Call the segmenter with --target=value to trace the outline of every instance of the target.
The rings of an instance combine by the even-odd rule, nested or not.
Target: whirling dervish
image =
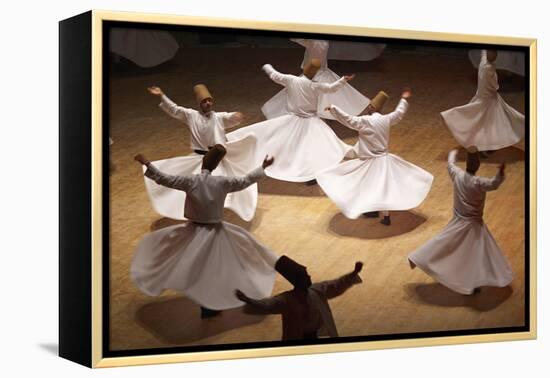
[[[369,103],[369,99],[363,95],[349,84],[345,84],[339,91],[331,93],[324,93],[319,96],[317,111],[318,117],[329,119],[334,119],[330,113],[324,110],[328,104],[334,104],[339,106],[346,112],[353,115],[360,114],[366,107]],[[302,69],[313,59],[318,59],[321,65],[318,71],[312,80],[321,83],[331,83],[339,79],[339,76],[328,67],[327,56],[330,44],[329,41],[308,39],[292,39],[290,40],[306,48],[300,68]],[[275,118],[288,113],[287,104],[287,89],[283,89],[263,105],[262,112],[267,119]]]
[[[475,95],[468,104],[447,110],[441,113],[442,118],[455,138],[463,147],[476,146],[479,151],[491,151],[501,149],[516,144],[524,138],[525,128],[525,117],[505,102],[498,92],[499,86],[495,63],[498,53],[494,50],[482,50],[481,59],[478,70],[478,88]]]
[[[453,218],[441,232],[407,257],[412,268],[418,267],[443,285],[456,292],[468,295],[479,291],[481,286],[490,286],[503,287],[509,285],[513,278],[513,274],[509,264],[483,220],[483,215],[486,197],[486,192],[498,189],[505,177],[505,166],[501,165],[496,175],[490,178],[475,176],[480,164],[479,156],[476,148],[472,146],[468,149],[466,171],[456,166],[457,150],[450,151],[448,158],[448,171],[453,184],[454,192]]]
[[[190,221],[161,229],[146,235],[137,246],[131,268],[131,277],[138,288],[148,295],[158,296],[166,289],[178,290],[201,305],[201,317],[215,316],[221,310],[242,306],[243,303],[234,297],[234,289],[243,288],[255,299],[265,298],[271,294],[275,278],[274,268],[278,256],[265,246],[256,240],[254,236],[239,226],[223,221],[223,205],[227,194],[243,190],[264,177],[264,169],[273,163],[273,158],[266,157],[260,166],[243,177],[216,176],[211,174],[222,160],[227,152],[222,145],[216,144],[202,159],[202,169],[200,174],[180,176],[167,174],[159,170],[141,154],[134,158],[146,168],[145,175],[160,185],[186,192],[185,207],[185,217]]]
[[[214,144],[221,144],[225,146],[227,154],[212,174],[224,176],[244,176],[256,166],[251,159],[255,141],[251,138],[227,142],[224,130],[239,125],[242,120],[243,116],[240,112],[217,112],[213,110],[214,100],[206,86],[198,83],[194,88],[194,93],[199,106],[199,110],[179,106],[169,99],[159,87],[151,87],[147,90],[152,94],[161,98],[160,107],[170,116],[187,125],[190,134],[192,154],[185,156],[166,159],[152,162],[157,168],[168,174],[179,175],[199,174],[201,170],[202,158]],[[176,190],[160,185],[145,177],[145,185],[154,209],[162,216],[178,220],[185,219],[183,211],[186,195],[185,191]],[[257,202],[257,185],[254,184],[241,191],[228,194],[225,200],[225,207],[232,210],[245,221],[251,221],[255,213]]]
[[[307,182],[313,180],[318,172],[339,162],[351,151],[351,147],[340,140],[334,132],[317,114],[317,108],[321,94],[338,92],[355,75],[345,76],[331,83],[319,83],[312,80],[321,66],[321,62],[317,59],[313,59],[304,66],[304,75],[300,76],[279,73],[269,64],[264,65],[263,69],[271,80],[285,87],[287,92],[286,101],[287,114],[242,128],[227,134],[228,141],[235,141],[250,136],[256,139],[253,162],[258,165],[267,153],[278,156],[277,162],[266,170],[266,175],[279,180],[294,182]]]
[[[388,114],[380,114],[382,108],[388,97],[385,92],[379,92],[367,107],[368,116],[350,116],[334,105],[326,107],[339,122],[351,129],[358,131],[359,140],[355,147],[357,158],[343,162],[319,173],[316,178],[318,183],[327,195],[331,199],[347,218],[356,219],[363,213],[368,217],[379,217],[379,211],[383,212],[382,225],[391,225],[390,210],[407,210],[418,206],[426,198],[434,178],[431,174],[393,154],[388,151],[391,127],[400,122],[408,109],[408,100],[411,96],[411,90],[407,88],[403,91],[401,99],[395,110]]]

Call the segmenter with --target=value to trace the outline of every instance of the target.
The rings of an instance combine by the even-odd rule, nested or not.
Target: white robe
[[[188,125],[191,136],[191,148],[195,150],[208,151],[208,148],[216,144],[224,144],[228,153],[213,173],[213,175],[227,176],[243,176],[258,165],[252,161],[252,154],[256,141],[252,138],[247,138],[228,143],[225,136],[225,128],[231,128],[239,124],[234,113],[220,112],[211,112],[207,115],[192,109],[179,106],[163,95],[160,106],[168,115]],[[186,196],[185,192],[168,188],[157,184],[151,180],[145,177],[145,185],[152,205],[156,212],[165,217],[181,220],[185,218],[183,214],[183,207]],[[232,210],[245,221],[251,221],[254,216],[257,204],[257,185],[255,184],[243,190],[235,193],[230,193],[226,198],[225,207]],[[153,162],[157,168],[168,174],[179,175],[200,174],[203,156],[195,153],[185,156],[166,159]]]
[[[252,234],[240,227],[222,221],[224,201],[226,195],[251,185],[265,175],[261,167],[244,177],[228,177],[211,175],[208,170],[203,170],[199,175],[175,176],[164,174],[151,165],[144,174],[159,184],[187,192],[185,204],[185,215],[190,222],[161,229],[146,235],[138,244],[131,267],[131,277],[140,290],[149,295],[154,296],[160,295],[164,289],[172,289],[180,291],[204,307],[216,310],[238,307],[244,304],[234,296],[235,289],[241,289],[254,299],[261,299],[271,295],[275,277],[274,266],[278,256],[255,239]]]
[[[338,92],[321,94],[318,99],[317,110],[318,116],[327,119],[334,119],[330,113],[325,111],[325,107],[331,104],[335,104],[339,106],[347,112],[354,115],[362,112],[370,102],[368,98],[364,96],[350,85],[346,83]],[[322,83],[331,83],[339,79],[338,75],[328,68],[327,63],[327,54],[329,50],[329,42],[321,40],[297,39],[290,39],[294,42],[298,43],[306,48],[303,61],[301,65],[302,69],[311,59],[316,58],[321,61],[321,66],[313,80]],[[284,89],[279,92],[262,106],[262,112],[267,119],[275,118],[290,112],[287,108],[287,90]]]
[[[227,134],[228,141],[234,141],[252,135],[256,140],[253,162],[257,165],[268,155],[276,157],[274,164],[266,169],[266,174],[273,178],[285,181],[296,182],[304,182],[313,180],[318,172],[341,161],[345,155],[350,152],[351,147],[340,140],[331,128],[316,115],[317,102],[320,94],[336,92],[345,85],[346,81],[342,78],[330,84],[314,82],[305,77],[300,77],[279,73],[270,65],[264,65],[263,69],[273,81],[286,87],[287,93],[287,107],[289,114],[251,125],[237,130]]]
[[[500,51],[499,49],[497,58],[495,62],[496,68],[501,70],[505,70],[525,77],[525,54],[521,52],[511,51]],[[471,62],[474,67],[478,68],[481,57],[481,50],[470,50],[468,55]]]
[[[505,287],[512,281],[513,275],[511,268],[483,220],[483,213],[486,195],[487,191],[496,190],[504,180],[503,176],[498,174],[490,179],[469,174],[455,165],[456,157],[456,151],[452,151],[449,156],[448,169],[454,188],[454,217],[442,231],[432,239],[409,255],[408,259],[413,263],[442,284],[452,290],[462,294],[471,294],[475,288],[486,286]]]
[[[343,41],[330,41],[330,48],[328,52],[328,59],[333,60],[369,61],[375,59],[381,55],[386,46],[385,44]]]
[[[350,116],[334,105],[330,111],[338,121],[348,127],[359,132],[359,139],[355,149],[358,159],[348,160],[319,173],[316,178],[318,183],[327,195],[331,199],[347,218],[355,219],[365,212],[385,210],[407,210],[418,206],[426,197],[431,187],[433,176],[426,171],[388,152],[391,125],[397,124],[403,117],[408,107],[408,102],[402,98],[394,112],[384,115],[377,113],[366,116]]]
[[[110,32],[109,48],[111,52],[124,57],[139,66],[146,68],[155,66],[163,63],[173,58],[179,49],[179,44],[169,32],[157,30],[146,30],[122,28],[112,28]]]
[[[525,128],[524,115],[520,113],[507,104],[498,93],[499,87],[495,65],[487,60],[486,50],[483,50],[478,72],[478,88],[476,94],[468,104],[450,109],[441,113],[442,118],[457,141],[464,147],[475,146],[481,151],[501,149],[516,144],[524,138]]]

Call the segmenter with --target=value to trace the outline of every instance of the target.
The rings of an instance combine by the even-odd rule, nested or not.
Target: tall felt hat
[[[380,112],[384,105],[387,100],[388,100],[389,96],[383,91],[379,91],[377,95],[370,101],[370,105],[378,112]]]
[[[476,146],[470,146],[466,148],[467,153],[466,160],[466,164],[467,170],[474,171],[475,171],[479,168],[480,160],[478,150]]]
[[[288,281],[294,286],[300,286],[301,283],[303,283],[306,276],[306,267],[298,263],[285,255],[282,255],[277,261],[275,265],[275,270],[283,276]]]
[[[498,51],[496,50],[487,50],[486,55],[489,62],[494,62],[498,56]]]
[[[310,79],[313,79],[321,66],[321,63],[319,59],[315,58],[313,58],[304,66],[303,71],[304,75]]]
[[[204,100],[208,98],[213,99],[213,98],[208,89],[204,84],[198,84],[193,87],[193,90],[197,101],[199,104]]]
[[[224,146],[220,144],[216,144],[211,148],[209,150],[203,158],[203,162],[202,163],[203,167],[216,167],[219,163],[224,157],[226,153],[226,150]]]

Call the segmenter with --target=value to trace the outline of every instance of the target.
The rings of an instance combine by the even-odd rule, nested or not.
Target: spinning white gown
[[[286,87],[287,93],[287,107],[289,114],[285,115],[245,127],[232,132],[226,135],[229,141],[241,139],[247,136],[253,136],[257,140],[253,161],[256,165],[260,163],[266,155],[276,156],[275,163],[266,169],[266,174],[273,178],[285,181],[296,182],[304,182],[313,180],[318,172],[341,161],[345,155],[351,151],[351,147],[340,140],[329,126],[316,115],[319,94],[335,92],[345,85],[346,81],[342,78],[330,84],[313,82],[304,76],[300,77],[279,73],[270,65],[264,65],[263,69],[273,81]]]
[[[477,93],[468,104],[450,109],[441,113],[442,118],[455,138],[463,147],[475,146],[481,151],[501,149],[515,144],[523,139],[525,130],[524,123],[524,115],[520,113],[507,104],[498,93],[499,87],[495,65],[487,60],[486,50],[483,50],[478,72],[478,86]]]
[[[369,61],[375,59],[381,55],[386,46],[385,44],[368,43],[360,42],[338,41],[330,41],[330,48],[328,52],[328,59],[333,60]]]
[[[208,147],[217,144],[223,144],[227,150],[227,154],[212,174],[224,176],[243,176],[258,165],[253,160],[253,153],[255,149],[255,140],[251,137],[226,143],[225,128],[235,127],[240,121],[235,119],[235,113],[219,112],[210,112],[208,116],[195,110],[178,106],[167,97],[163,95],[160,107],[169,115],[187,124],[191,133],[191,149],[198,151],[208,151]],[[152,180],[145,178],[145,185],[154,209],[162,216],[180,220],[185,219],[183,211],[186,195],[184,191],[176,190],[159,185]],[[245,221],[251,221],[254,216],[257,204],[257,185],[254,184],[244,190],[226,195],[225,207],[232,210]],[[201,172],[202,154],[193,153],[187,156],[166,159],[153,162],[157,168],[168,174],[177,175],[184,175],[197,174]]]
[[[211,175],[208,170],[203,170],[200,175],[180,176],[165,175],[151,164],[145,175],[160,184],[168,186],[176,190],[186,191],[185,215],[191,222],[161,229],[146,235],[138,244],[131,267],[131,277],[140,290],[149,295],[154,296],[160,295],[164,289],[176,289],[203,306],[215,310],[220,310],[242,306],[242,302],[235,297],[234,291],[239,288],[255,299],[265,298],[271,295],[275,277],[274,266],[278,256],[260,243],[249,233],[241,227],[222,221],[223,206],[227,193],[238,191],[258,181],[264,175],[261,167],[244,177],[228,177]]]
[[[500,51],[499,49],[497,58],[495,62],[496,68],[501,70],[505,70],[514,73],[518,75],[525,76],[525,57],[524,53],[520,52],[510,51]],[[481,50],[469,50],[469,58],[472,64],[476,68],[478,68],[481,57]]]
[[[408,256],[409,260],[440,283],[454,291],[463,294],[471,294],[475,288],[486,286],[505,287],[513,280],[513,274],[511,268],[483,220],[483,213],[486,195],[487,191],[496,190],[504,180],[503,176],[499,174],[491,178],[480,177],[469,174],[456,166],[456,151],[452,151],[449,157],[448,168],[454,189],[454,217],[439,234]]]
[[[384,115],[377,113],[365,116],[350,116],[334,105],[330,111],[338,121],[348,127],[359,132],[359,140],[354,150],[359,158],[343,162],[319,173],[316,178],[318,183],[327,195],[331,199],[347,218],[355,219],[365,212],[385,210],[407,210],[418,206],[426,197],[431,187],[433,176],[426,171],[388,152],[391,125],[397,124],[402,118],[406,112],[409,103],[402,98],[394,112]]]
[[[370,100],[350,85],[346,83],[338,92],[321,94],[318,101],[317,108],[317,113],[319,117],[330,119],[334,119],[330,113],[325,111],[325,107],[331,104],[336,104],[349,114],[359,114],[366,108]],[[311,59],[316,58],[320,60],[321,66],[313,80],[320,83],[331,83],[341,78],[327,67],[327,54],[329,50],[329,42],[321,40],[297,39],[290,39],[306,48],[303,61],[301,65],[302,69]],[[275,118],[288,113],[287,104],[287,90],[283,89],[265,103],[261,109],[264,116],[268,119]]]
[[[178,43],[175,39],[169,32],[157,30],[144,30],[124,28],[113,28],[110,33],[110,51],[127,59],[139,66],[147,68],[161,64],[173,58],[179,49]]]

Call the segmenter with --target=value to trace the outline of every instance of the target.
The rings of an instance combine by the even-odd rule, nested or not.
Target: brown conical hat
[[[370,105],[378,112],[380,112],[383,107],[385,103],[389,98],[389,96],[383,91],[379,91],[377,95],[370,101]]]
[[[317,72],[321,66],[321,63],[319,59],[315,58],[313,58],[304,66],[303,71],[304,75],[310,79],[310,80],[314,78]]]
[[[197,101],[199,104],[205,99],[209,98],[213,100],[213,98],[208,89],[204,84],[198,84],[193,87],[193,90]]]
[[[204,155],[202,163],[203,168],[209,168],[214,169],[224,157],[226,153],[226,150],[224,146],[220,144],[216,144]]]
[[[480,163],[480,159],[477,147],[475,146],[470,146],[466,148],[467,153],[466,160],[466,166],[467,170],[472,171],[476,171],[479,167]]]
[[[488,62],[494,62],[498,56],[498,51],[496,50],[487,50],[486,54]]]
[[[306,267],[298,263],[287,256],[283,254],[276,262],[275,266],[275,270],[279,273],[288,281],[295,286],[299,286],[302,281],[303,283],[306,272]]]

